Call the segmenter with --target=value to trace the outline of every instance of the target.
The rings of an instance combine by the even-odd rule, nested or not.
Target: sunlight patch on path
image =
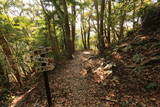
[[[84,51],[83,54],[84,54],[88,55],[92,53],[89,51]]]

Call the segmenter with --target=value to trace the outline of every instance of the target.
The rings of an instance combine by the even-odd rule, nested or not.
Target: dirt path
[[[122,65],[115,65],[112,69],[106,68],[110,63],[109,59],[104,59],[100,57],[96,57],[91,55],[96,55],[91,51],[81,51],[74,54],[74,59],[70,60],[66,60],[63,64],[58,65],[54,71],[49,72],[49,82],[51,89],[52,101],[55,105],[51,107],[160,107],[159,85],[153,85],[159,83],[157,72],[151,72],[147,70],[148,68],[142,72],[133,72],[129,69]],[[10,107],[47,107],[47,104],[43,79],[43,73],[36,73],[40,76],[36,83],[35,88],[31,86],[29,91],[24,94],[15,98],[14,102],[14,106]],[[108,75],[111,71],[113,71],[112,74]],[[148,77],[152,77],[149,80]],[[150,86],[152,88],[146,88]],[[87,68],[88,72],[85,70]],[[123,60],[126,61],[126,59]],[[105,76],[102,75],[105,74]]]
[[[85,71],[82,71],[82,62],[87,59],[90,55],[91,53],[86,51],[85,52],[79,53],[76,54],[73,60],[67,62],[67,63],[64,68],[57,72],[60,72],[59,75],[51,75],[50,79],[51,78],[55,78],[54,81],[51,82],[51,87],[54,91],[53,96],[55,96],[55,106],[58,107],[100,107],[100,105],[101,105],[99,100],[97,96],[96,98],[96,93],[99,88],[94,82],[86,78],[83,74],[85,74]]]
[[[105,107],[99,99],[99,91],[102,95],[103,93],[103,92],[98,84],[97,84],[92,80],[88,78],[85,71],[83,71],[82,63],[86,60],[92,55],[93,55],[93,52],[89,51],[85,51],[81,52],[77,52],[74,56],[74,59],[72,60],[67,61],[62,65],[55,69],[57,70],[54,71],[49,73],[49,79],[52,97],[52,102],[54,103],[54,107]],[[18,101],[12,106],[10,107],[47,107],[47,103],[46,98],[45,91],[43,83],[43,77],[38,83],[40,84],[31,92],[25,97],[25,94],[19,97],[16,98],[20,101]]]

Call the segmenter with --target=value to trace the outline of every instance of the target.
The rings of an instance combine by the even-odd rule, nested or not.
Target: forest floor
[[[82,51],[80,52],[76,52],[73,60],[70,60],[63,63],[65,64],[60,65],[55,71],[51,72],[49,72],[49,82],[51,90],[52,98],[52,103],[53,101],[55,107],[103,107],[104,103],[100,100],[100,96],[103,95],[104,91],[102,88],[87,76],[86,71],[84,71],[82,62],[83,63],[85,61],[95,53],[92,51]],[[44,84],[42,80],[40,80],[38,84],[34,87],[24,94],[14,99],[12,104],[11,107],[46,107],[47,103],[46,99],[45,90],[43,84]]]
[[[114,44],[110,49],[106,49],[105,56],[101,57],[97,55],[94,51],[79,51],[74,54],[74,58],[72,60],[68,60],[62,61],[62,63],[57,65],[56,69],[48,73],[49,75],[49,83],[51,88],[52,100],[54,107],[160,107],[160,75],[160,59],[159,55],[160,51],[160,35],[155,35],[153,36],[140,34],[135,36],[130,36],[117,44]],[[47,107],[47,102],[46,98],[44,85],[43,80],[42,73],[38,73],[41,74],[37,81],[37,84],[30,86],[30,90],[26,91],[25,94],[21,95],[14,99],[11,107]]]

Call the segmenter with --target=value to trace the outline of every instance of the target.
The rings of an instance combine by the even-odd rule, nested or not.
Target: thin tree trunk
[[[41,6],[43,10],[45,17],[45,23],[48,30],[48,33],[50,41],[52,46],[51,45],[53,52],[58,53],[58,47],[56,43],[56,38],[55,40],[56,36],[54,34],[53,32],[52,34],[51,27],[51,16],[50,18],[49,14],[47,10],[46,11],[42,1],[40,0]],[[53,19],[54,21],[54,16]],[[51,35],[53,34],[53,36]]]
[[[101,45],[99,33],[99,15],[98,2],[97,0],[93,1],[95,2],[96,16],[97,24],[97,29],[98,41],[98,45],[97,43],[99,51],[101,51]]]
[[[123,38],[124,34],[123,35],[124,31],[124,23],[126,15],[126,11],[121,9],[121,14],[120,27],[120,31],[119,40],[121,40]]]
[[[55,41],[54,37],[52,35],[51,29],[51,25],[50,18],[46,18],[46,24],[48,31],[49,38],[52,46],[53,52],[57,52]]]
[[[85,47],[83,48],[87,49],[87,44],[86,31],[84,25],[83,26],[83,31],[84,35],[83,33],[84,39]]]
[[[61,41],[62,43],[61,42],[62,45],[62,49],[66,51],[66,47],[67,45],[66,41],[65,30],[64,25],[62,26],[62,30],[63,36]]]
[[[87,49],[86,43],[85,39],[86,39],[84,35],[85,35],[84,30],[83,32],[84,29],[82,27],[84,26],[81,26],[81,30],[82,41],[84,49]]]
[[[88,23],[88,35],[87,39],[88,49],[90,49],[90,31],[91,27],[90,22],[90,18],[89,16]]]
[[[76,51],[75,50],[75,40],[76,30],[75,32],[76,28],[76,11],[75,7],[76,9],[75,5],[72,5],[71,10],[72,8],[72,12],[73,18],[71,22],[72,24],[71,26],[72,30],[72,52]]]
[[[60,53],[59,40],[58,42],[56,31],[56,25],[54,24],[53,28],[53,32],[54,36],[55,44],[57,51],[57,53]]]
[[[111,0],[108,0],[108,21],[107,34],[107,38],[108,46],[110,46],[111,39],[110,41],[111,35]]]
[[[82,41],[84,49],[87,49],[87,44],[86,35],[86,31],[84,23],[84,10],[83,8],[81,15],[81,29]]]
[[[98,29],[96,27],[96,23],[95,25],[94,20],[90,20],[92,21],[92,25],[91,26],[93,27],[96,32],[98,32]]]
[[[117,37],[118,34],[114,27],[113,28],[113,24],[111,27],[114,35],[113,34],[113,38],[114,42],[119,41],[117,40],[118,36]]]
[[[135,0],[133,0],[133,20],[132,18],[133,24],[133,31],[135,28],[136,23],[135,19],[135,15],[136,9],[135,11],[136,7],[136,3]]]
[[[103,29],[104,21],[104,16],[105,4],[105,0],[102,0],[101,4],[101,8],[100,21],[100,28],[99,32],[100,30],[100,35],[102,47],[103,49],[105,47],[104,38],[103,32],[104,28]]]

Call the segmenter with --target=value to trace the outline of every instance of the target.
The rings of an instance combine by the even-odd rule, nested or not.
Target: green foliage
[[[76,43],[76,49],[79,50],[83,49],[83,44],[81,39],[79,39]]]
[[[72,5],[80,5],[80,2],[79,2],[75,0],[68,0],[68,2]]]
[[[154,30],[155,30],[159,28],[160,26],[160,21],[158,16],[160,16],[160,3],[157,3],[153,4],[145,5],[140,11],[142,21],[142,25],[144,29],[149,30],[147,29]],[[149,26],[151,27],[148,27]]]
[[[159,85],[157,84],[158,83],[152,82],[146,85],[148,86],[144,87],[147,89],[154,89]]]
[[[1,32],[0,33],[6,34],[12,32],[13,30],[12,25],[10,23],[12,22],[10,17],[8,17],[5,15],[1,13],[0,14],[0,30]]]
[[[131,51],[133,47],[130,45],[127,46],[122,49],[122,51],[126,52]]]
[[[127,36],[131,36],[134,35],[135,31],[134,29],[131,29],[127,31],[126,34]]]

